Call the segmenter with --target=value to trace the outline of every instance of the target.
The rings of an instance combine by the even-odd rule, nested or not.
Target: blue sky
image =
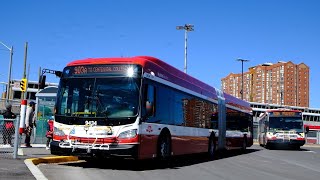
[[[320,108],[320,73],[319,69],[320,45],[320,2],[316,0],[303,1],[299,0],[229,0],[225,1],[209,0],[186,1],[182,0],[112,0],[57,0],[53,1],[33,0],[24,1],[12,0],[3,0],[0,4],[0,41],[9,46],[14,46],[12,78],[21,80],[23,73],[24,47],[28,41],[28,51],[27,64],[30,64],[30,72],[29,79],[37,81],[39,67],[57,70],[61,70],[69,61],[93,57],[110,57],[148,55],[159,58],[183,71],[184,63],[184,32],[176,30],[176,25],[193,24],[195,31],[188,33],[188,74],[193,76],[217,88],[221,88],[221,79],[231,73],[241,73],[241,63],[236,61],[237,57],[251,60],[244,64],[244,70],[252,66],[267,62],[275,63],[281,60],[307,64],[310,68],[310,108]],[[0,81],[7,81],[9,61],[9,52],[0,44]],[[47,81],[58,82],[58,78],[53,75],[47,75]]]

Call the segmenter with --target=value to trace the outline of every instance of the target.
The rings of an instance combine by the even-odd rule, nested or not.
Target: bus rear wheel
[[[215,157],[216,153],[216,149],[215,138],[214,136],[210,136],[209,140],[208,151],[208,155],[210,160],[213,160]]]
[[[244,153],[246,152],[247,146],[247,138],[245,137],[244,136],[243,141],[241,149],[241,152]]]

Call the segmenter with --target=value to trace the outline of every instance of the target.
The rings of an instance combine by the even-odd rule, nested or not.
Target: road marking
[[[309,150],[310,151],[304,151],[307,152],[316,154],[317,152]]]

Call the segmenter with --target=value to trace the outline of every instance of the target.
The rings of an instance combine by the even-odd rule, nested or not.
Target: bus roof
[[[144,73],[151,73],[160,78],[180,86],[184,88],[188,89],[215,100],[218,100],[218,96],[216,88],[212,87],[205,83],[204,83],[181,71],[161,60],[154,57],[148,56],[137,56],[133,57],[129,57],[101,58],[90,58],[81,60],[77,60],[70,62],[67,66],[91,65],[96,64],[136,64],[141,65],[144,69]],[[235,107],[239,108],[248,112],[251,112],[251,108],[249,103],[228,94],[224,93],[226,104]]]

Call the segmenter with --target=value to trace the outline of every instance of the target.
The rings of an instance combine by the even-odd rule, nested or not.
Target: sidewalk
[[[22,157],[20,154],[17,159],[9,158],[1,158],[0,156],[0,179],[13,180],[21,179],[28,180],[34,180],[35,178],[33,174],[30,171],[24,162],[25,159],[40,157],[46,157],[53,156],[48,149],[47,151],[44,144],[30,144],[33,146],[30,148],[21,147],[23,153]]]

